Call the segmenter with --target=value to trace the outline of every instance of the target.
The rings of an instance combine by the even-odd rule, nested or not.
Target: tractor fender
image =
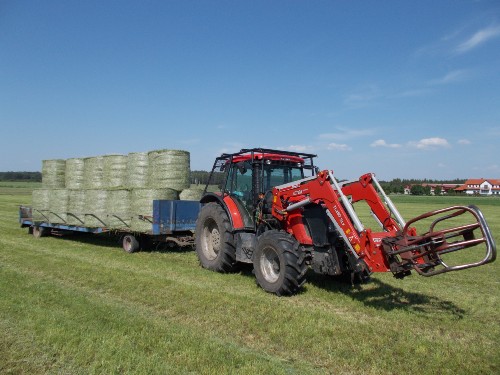
[[[233,230],[238,230],[247,228],[247,225],[245,225],[245,216],[246,212],[242,213],[240,208],[237,203],[235,198],[227,194],[223,195],[219,193],[208,193],[204,195],[200,201],[200,203],[204,204],[212,202],[215,202],[222,206],[228,215]]]

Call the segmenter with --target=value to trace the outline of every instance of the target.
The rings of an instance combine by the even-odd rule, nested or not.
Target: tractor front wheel
[[[234,272],[237,268],[235,244],[228,215],[222,206],[213,202],[205,205],[200,212],[197,220],[196,231],[196,251],[201,265],[205,268],[218,272]]]
[[[292,295],[300,291],[306,280],[307,265],[305,263],[305,258],[301,252],[300,246],[297,240],[289,234],[281,231],[272,230],[264,233],[259,237],[254,254],[254,270],[257,282],[265,291],[276,294],[279,296]]]

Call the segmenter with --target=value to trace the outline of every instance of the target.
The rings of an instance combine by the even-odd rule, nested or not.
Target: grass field
[[[398,281],[389,274],[375,274],[370,283],[357,288],[335,282],[327,277],[310,275],[303,293],[289,298],[280,298],[266,293],[257,287],[250,268],[236,274],[223,275],[200,269],[194,251],[144,252],[129,254],[123,252],[112,237],[80,236],[34,238],[17,225],[18,204],[30,204],[29,186],[12,186],[0,186],[0,373],[25,374],[53,373],[74,374],[149,373],[173,374],[491,374],[500,372],[499,262],[474,269],[427,278],[414,275]],[[494,234],[496,242],[500,243],[500,199],[397,196],[393,199],[406,219],[429,210],[456,204],[476,204],[482,209]]]

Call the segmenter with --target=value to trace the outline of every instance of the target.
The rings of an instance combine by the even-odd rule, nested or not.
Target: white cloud
[[[388,144],[385,140],[381,139],[375,141],[369,146],[374,147],[381,147],[394,148],[398,148],[402,146],[399,144]]]
[[[338,132],[332,133],[328,133],[320,134],[319,137],[320,139],[335,140],[345,140],[357,138],[372,135],[375,131],[372,129],[349,129],[341,127],[337,127]]]
[[[382,96],[381,91],[377,85],[366,85],[355,92],[347,95],[344,100],[344,104],[354,107],[364,106],[376,99]]]
[[[193,145],[200,144],[201,142],[201,140],[196,138],[191,138],[193,139],[183,139],[179,141],[182,144],[189,145]]]
[[[461,145],[467,145],[471,144],[471,141],[466,139],[459,139],[457,143]]]
[[[346,144],[343,144],[331,143],[326,147],[330,150],[347,151],[353,150],[352,149],[352,148]]]
[[[239,152],[239,151],[247,146],[242,143],[238,142],[225,142],[225,143],[224,147],[219,149],[218,154],[218,156],[223,153],[232,153]]]
[[[479,30],[466,40],[458,45],[455,51],[459,53],[464,53],[469,51],[493,38],[500,36],[500,26],[492,26]]]
[[[463,81],[466,77],[468,73],[466,70],[455,70],[448,73],[444,76],[440,78],[429,81],[430,86],[431,85],[443,85],[461,81]]]
[[[499,127],[495,127],[489,128],[487,134],[490,136],[495,137],[500,136],[500,125]]]
[[[418,141],[413,141],[409,142],[409,146],[415,147],[419,149],[433,149],[437,148],[450,147],[450,145],[446,139],[437,137],[432,137],[434,138],[425,138]]]
[[[304,145],[291,145],[285,148],[288,149],[286,150],[297,152],[309,152],[312,148],[312,147]]]
[[[416,88],[414,89],[404,90],[400,92],[396,93],[389,97],[397,98],[418,97],[427,95],[433,92],[433,90],[428,88]]]

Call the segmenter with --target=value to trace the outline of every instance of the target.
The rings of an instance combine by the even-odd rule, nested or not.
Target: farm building
[[[472,194],[481,195],[500,195],[500,179],[487,179],[481,178],[479,179],[469,179],[461,186],[455,189],[455,191],[460,192],[467,194],[474,195]]]
[[[436,188],[440,188],[440,194],[442,195],[446,194],[450,191],[452,191],[456,189],[458,185],[456,184],[452,184],[434,183],[436,184],[429,183],[425,183],[421,184],[418,184],[424,187],[429,186],[430,188],[430,194],[435,196],[435,192]],[[411,189],[412,185],[406,185],[404,189],[404,194],[411,194]]]

